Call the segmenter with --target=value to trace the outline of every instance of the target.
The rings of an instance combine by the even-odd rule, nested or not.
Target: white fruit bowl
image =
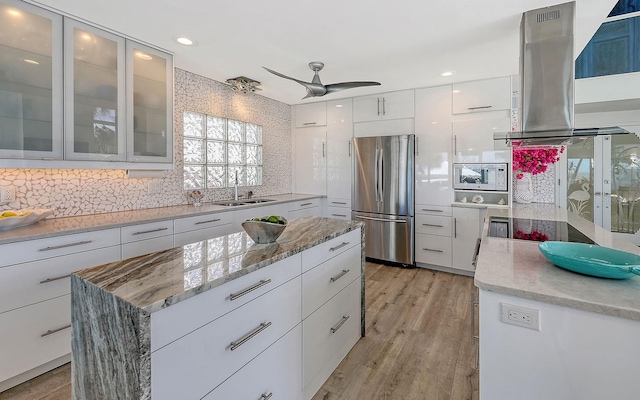
[[[33,224],[48,217],[53,214],[53,210],[49,209],[26,209],[24,210],[8,210],[0,211],[0,215],[8,212],[12,212],[18,214],[17,216],[0,217],[0,230],[8,230]]]

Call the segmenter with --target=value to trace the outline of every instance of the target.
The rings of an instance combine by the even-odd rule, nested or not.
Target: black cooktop
[[[595,244],[594,242],[567,222],[518,218],[491,217],[490,221],[489,234],[490,237],[497,237],[515,239],[538,241],[554,241],[575,242],[591,244]]]

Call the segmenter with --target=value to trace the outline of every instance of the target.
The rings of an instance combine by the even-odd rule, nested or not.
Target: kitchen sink
[[[221,202],[214,202],[213,204],[217,205],[226,206],[240,206],[245,205],[247,204],[242,202],[228,201],[225,201]]]
[[[276,201],[272,199],[250,199],[252,200],[247,200],[243,201],[243,203],[248,204],[264,203],[267,202]]]

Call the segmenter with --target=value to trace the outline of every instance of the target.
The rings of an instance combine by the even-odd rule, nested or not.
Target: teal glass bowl
[[[596,277],[615,279],[626,279],[635,275],[640,275],[640,255],[630,253],[602,246],[580,243],[563,242],[553,241],[549,241],[538,244],[539,249],[544,256],[556,266],[575,272]]]

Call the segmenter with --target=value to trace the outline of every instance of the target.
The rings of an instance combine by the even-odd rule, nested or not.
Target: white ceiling
[[[517,74],[519,66],[519,25],[522,12],[562,2],[562,0],[375,0],[271,0],[28,0],[80,18],[173,52],[175,56],[175,66],[222,82],[229,78],[243,75],[262,82],[261,95],[290,104],[300,104],[307,91],[299,84],[271,75],[260,67],[265,66],[301,80],[310,81],[313,75],[307,64],[311,61],[323,61],[326,65],[320,75],[324,84],[358,80],[380,81],[383,86],[354,89],[304,101],[318,101],[400,89],[423,87],[484,78]],[[576,57],[617,1],[615,0],[577,0]],[[199,41],[196,47],[183,47],[172,40],[175,35],[187,35]],[[453,71],[455,75],[446,78],[439,75],[445,71]]]

